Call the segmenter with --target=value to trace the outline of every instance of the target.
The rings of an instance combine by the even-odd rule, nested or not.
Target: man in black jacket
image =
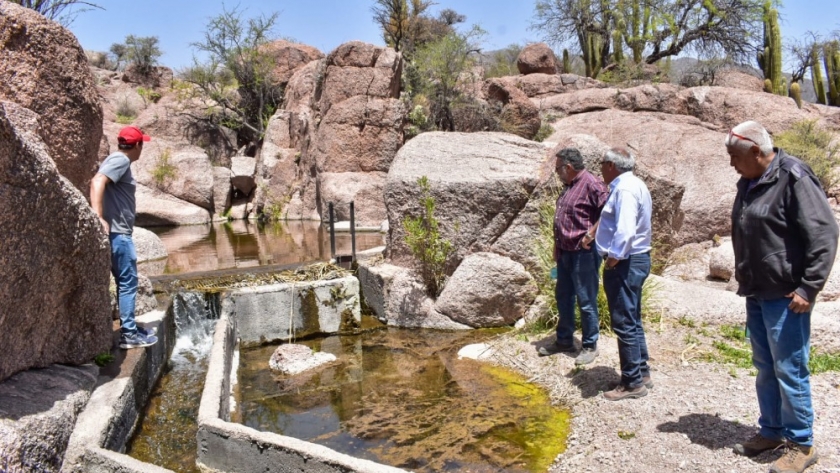
[[[733,167],[741,176],[732,212],[732,238],[735,255],[735,276],[739,285],[738,294],[746,298],[747,323],[753,354],[753,363],[757,369],[756,388],[760,411],[759,432],[752,438],[735,446],[735,452],[748,457],[783,445],[786,451],[770,468],[771,473],[801,472],[817,461],[817,454],[813,444],[813,420],[808,363],[810,342],[810,314],[818,293],[824,286],[831,270],[838,244],[838,226],[818,180],[808,165],[773,146],[767,131],[757,122],[749,121],[732,128],[725,142]]]

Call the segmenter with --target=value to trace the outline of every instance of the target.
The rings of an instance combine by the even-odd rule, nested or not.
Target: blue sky
[[[70,27],[86,50],[107,51],[112,43],[123,42],[127,35],[146,36],[157,36],[163,55],[160,59],[160,64],[178,69],[192,64],[192,50],[189,43],[200,41],[208,19],[221,11],[223,2],[210,0],[98,0],[98,4],[105,6],[106,10],[92,10],[80,13]],[[350,40],[360,40],[377,44],[383,43],[378,27],[373,22],[370,10],[373,0],[243,0],[224,3],[229,9],[238,5],[246,18],[276,11],[280,13],[275,30],[277,34],[316,47],[325,53]],[[467,16],[467,24],[478,24],[488,33],[484,46],[485,50],[499,49],[512,43],[524,43],[540,40],[538,34],[528,29],[533,14],[534,0],[438,0],[432,11],[449,8]],[[783,36],[800,37],[809,30],[825,35],[840,28],[840,0],[784,0],[785,6],[781,7]]]

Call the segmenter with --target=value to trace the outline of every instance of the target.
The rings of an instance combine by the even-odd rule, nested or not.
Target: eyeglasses
[[[731,130],[730,129],[729,136],[730,137],[727,141],[730,145],[731,143],[731,137],[734,137],[739,139],[742,140],[751,142],[757,146],[761,147],[760,146],[756,141],[752,139],[735,133]]]

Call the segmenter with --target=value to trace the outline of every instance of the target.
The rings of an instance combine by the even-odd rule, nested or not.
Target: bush
[[[420,203],[422,208],[421,215],[417,217],[405,216],[403,223],[406,233],[405,241],[414,256],[420,264],[421,276],[429,295],[435,297],[439,295],[445,283],[445,270],[446,262],[452,250],[451,242],[442,238],[439,231],[439,224],[434,215],[435,200],[431,195],[431,191],[427,176],[422,176],[417,182],[422,192]]]
[[[834,137],[832,133],[822,128],[817,124],[817,120],[804,120],[794,124],[790,129],[783,132],[774,137],[774,144],[783,149],[789,154],[799,158],[811,167],[826,192],[830,191],[838,182],[838,176],[834,169],[840,164],[840,146],[832,143]]]
[[[171,150],[167,148],[163,152],[162,154],[158,156],[156,164],[152,171],[152,175],[155,182],[158,186],[164,185],[168,179],[172,179],[176,177],[177,173],[177,169],[170,163],[171,154]]]
[[[157,61],[163,52],[158,48],[158,38],[153,36],[151,37],[137,37],[133,35],[127,35],[125,42],[125,57],[129,63],[134,65],[141,74],[147,75],[151,73],[152,69],[157,63]]]
[[[550,124],[545,121],[543,121],[537,133],[534,137],[533,140],[538,142],[542,142],[549,137],[554,133],[554,129]]]
[[[143,99],[144,106],[148,106],[149,102],[153,103],[157,103],[162,97],[160,93],[151,89],[147,89],[143,87],[139,87],[137,90],[138,95]]]
[[[117,104],[115,112],[117,116],[117,122],[121,124],[130,124],[135,119],[137,115],[137,111],[135,107],[131,104],[127,97],[123,97]]]

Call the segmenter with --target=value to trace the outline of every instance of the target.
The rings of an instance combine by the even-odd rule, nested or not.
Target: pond
[[[568,412],[551,406],[547,394],[515,373],[487,363],[458,359],[457,352],[463,346],[492,338],[500,332],[483,330],[451,332],[427,330],[387,328],[349,336],[335,336],[299,342],[316,350],[336,354],[337,361],[324,368],[289,377],[273,373],[267,365],[276,345],[244,350],[240,355],[239,383],[235,393],[239,402],[231,420],[259,430],[274,432],[319,444],[349,455],[419,472],[457,471],[462,472],[545,472],[558,454],[564,450],[569,424]]]
[[[264,224],[245,220],[237,220],[229,222],[219,222],[211,224],[170,227],[150,227],[161,239],[168,252],[167,259],[138,264],[139,271],[148,276],[238,268],[246,268],[267,265],[278,265],[326,261],[331,257],[329,230],[317,221],[284,221]],[[384,245],[385,235],[377,232],[356,232],[356,252]],[[351,235],[346,232],[336,232],[336,253],[342,255],[351,253]]]

